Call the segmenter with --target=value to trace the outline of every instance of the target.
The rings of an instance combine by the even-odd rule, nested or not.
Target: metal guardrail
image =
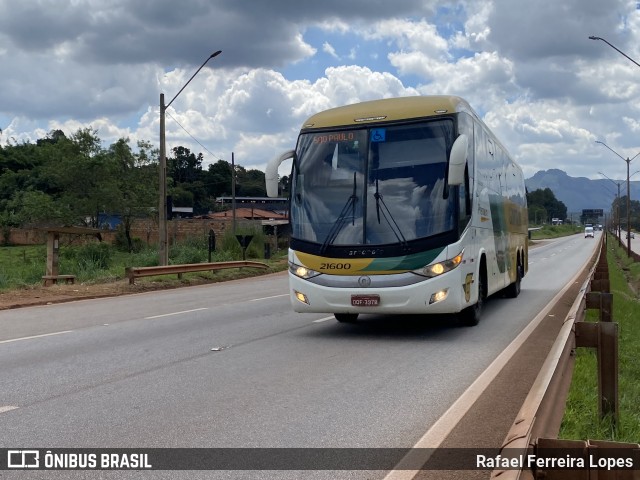
[[[501,448],[502,457],[508,458],[528,452],[543,456],[551,450],[558,456],[558,449],[577,451],[581,455],[590,455],[591,451],[615,448],[640,455],[640,445],[615,442],[559,440],[557,438],[563,416],[575,361],[575,348],[580,347],[596,348],[598,353],[598,372],[599,412],[601,416],[612,415],[615,422],[618,416],[618,362],[617,353],[618,323],[612,323],[613,297],[609,290],[608,266],[606,256],[606,243],[602,241],[595,263],[571,308],[552,347]],[[618,470],[610,472],[591,471],[587,469],[569,470],[496,469],[492,472],[491,479],[508,480],[603,479],[640,479],[639,470]],[[600,322],[585,322],[586,308],[600,311]]]
[[[266,264],[261,262],[249,261],[230,261],[226,262],[219,262],[172,265],[162,266],[140,267],[126,267],[125,274],[129,279],[129,284],[134,284],[136,278],[140,277],[173,274],[177,274],[180,279],[183,273],[206,271],[210,271],[233,268],[259,268],[266,269],[270,267]]]

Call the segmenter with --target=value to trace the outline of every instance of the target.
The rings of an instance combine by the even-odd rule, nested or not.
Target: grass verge
[[[158,254],[154,248],[142,248],[135,252],[125,252],[112,245],[101,243],[89,243],[81,245],[65,244],[61,246],[59,258],[59,274],[75,274],[77,283],[92,285],[119,281],[125,279],[125,268],[131,266],[143,267],[158,265]],[[12,290],[27,288],[42,284],[42,277],[46,270],[47,253],[45,245],[0,247],[0,293]],[[268,270],[233,269],[210,273],[203,272],[185,275],[182,281],[175,281],[175,276],[152,277],[138,280],[142,281],[175,285],[227,280],[287,269],[286,249],[275,253],[265,261],[263,247],[266,240],[257,234],[246,252],[246,260],[257,260],[270,265]],[[209,261],[207,238],[193,240],[170,246],[170,264],[200,263]],[[217,262],[243,259],[242,249],[234,237],[225,236],[218,248],[212,255],[211,261]]]
[[[597,359],[595,349],[578,348],[576,354],[576,362],[559,438],[579,440],[593,439],[635,443],[640,442],[640,410],[639,406],[640,392],[640,362],[637,355],[640,350],[640,300],[637,293],[629,285],[639,284],[640,272],[637,265],[631,265],[624,250],[609,236],[607,257],[612,292],[614,296],[613,309],[613,320],[619,324],[619,421],[616,426],[611,417],[600,419],[598,413]],[[594,317],[590,313],[588,320]]]
[[[538,240],[556,238],[567,236],[583,232],[583,228],[580,226],[566,224],[568,225],[546,225],[542,226],[540,230],[531,230],[531,240]]]

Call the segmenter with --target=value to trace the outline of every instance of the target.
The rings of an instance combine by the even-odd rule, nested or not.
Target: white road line
[[[451,432],[513,356],[524,343],[568,289],[574,285],[582,272],[578,272],[566,285],[528,325],[520,333],[486,369],[430,428],[418,441],[410,452],[387,475],[383,480],[411,480],[420,472],[414,467],[419,462],[425,463],[431,456],[432,449],[438,448],[445,439]]]
[[[63,331],[45,334],[24,337],[7,340],[0,341],[0,344],[15,342],[25,340],[40,338],[51,336],[64,334],[74,332],[71,330],[69,331]]]
[[[0,414],[14,410],[19,408],[20,407],[14,406],[0,406]]]
[[[190,310],[175,312],[164,314],[146,317],[144,318],[147,319],[154,319],[171,316],[178,315],[195,312],[197,311],[208,310],[207,306],[202,308],[199,308]]]
[[[326,317],[316,320],[315,320],[311,323],[320,323],[331,320],[335,319],[335,317],[333,316],[328,316],[330,317]]]
[[[287,294],[283,294],[265,297],[248,300],[251,302],[259,301],[269,299],[283,297],[287,297],[289,296],[288,292]]]

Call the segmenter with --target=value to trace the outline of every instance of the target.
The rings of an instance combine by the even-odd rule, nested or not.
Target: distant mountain
[[[532,177],[524,181],[529,191],[540,189],[550,188],[558,200],[562,201],[567,207],[567,213],[580,213],[584,209],[603,209],[605,213],[610,212],[612,204],[617,194],[617,186],[610,180],[605,178],[592,180],[585,177],[572,177],[562,170],[552,169],[544,171],[539,171]],[[640,182],[631,180],[631,200],[640,200]],[[621,196],[626,196],[626,178],[622,179],[613,179],[617,182],[622,182],[620,189]]]

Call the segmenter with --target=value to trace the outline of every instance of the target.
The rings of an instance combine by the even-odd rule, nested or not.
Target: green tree
[[[619,205],[620,223],[623,229],[626,229],[627,217],[627,196],[625,195],[618,199],[614,199],[612,206],[612,211],[616,213]],[[634,200],[630,200],[630,215],[631,229],[640,230],[640,201]]]
[[[122,138],[110,146],[107,155],[110,162],[115,183],[111,185],[113,196],[109,197],[109,212],[119,214],[122,220],[122,227],[129,251],[134,250],[134,242],[130,232],[135,218],[156,217],[158,165],[151,159],[157,157],[156,152],[148,142],[137,142],[137,153],[133,152],[129,144],[129,139]]]
[[[205,175],[204,184],[206,191],[209,196],[214,198],[224,196],[230,196],[232,183],[231,167],[230,163],[224,160],[218,160],[215,164],[210,164]]]
[[[172,149],[174,156],[167,159],[169,174],[173,179],[176,184],[195,182],[202,179],[202,165],[203,157],[201,152],[196,156],[187,148],[180,146]]]
[[[247,170],[241,166],[236,166],[236,182],[237,180],[236,191],[237,195],[241,196],[260,197],[266,196],[266,189],[264,172],[254,169]]]
[[[41,226],[46,225],[51,226],[66,225],[70,224],[73,217],[73,212],[62,204],[56,201],[49,195],[40,191],[29,190],[16,192],[8,205],[7,213],[10,211],[13,217],[12,223],[20,226]]]
[[[558,218],[564,221],[567,217],[567,208],[565,204],[557,199],[550,188],[543,189],[538,189],[532,192],[527,192],[527,200],[529,212],[529,220],[532,224],[537,221],[550,221],[551,218]],[[544,218],[540,218],[543,210],[546,214]]]
[[[49,184],[49,193],[53,195],[59,203],[68,207],[73,214],[72,223],[86,225],[94,227],[98,225],[98,216],[101,211],[108,210],[110,204],[114,202],[117,195],[116,177],[111,159],[102,146],[96,130],[89,128],[79,130],[68,139],[60,137],[55,143],[42,145],[48,157],[47,162],[43,169],[43,174]]]
[[[191,207],[194,209],[194,213],[199,214],[207,213],[211,208],[213,204],[211,197],[206,186],[208,181],[207,174],[202,169],[203,156],[200,152],[198,155],[193,154],[188,148],[182,147],[173,148],[174,157],[167,160],[170,171],[170,176],[173,182],[173,186],[169,190],[174,206]]]
[[[149,215],[157,206],[157,150],[152,149],[150,144],[142,142],[138,144],[137,152],[133,152],[127,139],[121,139],[108,149],[103,148],[96,130],[85,127],[67,138],[62,131],[55,130],[35,143],[11,144],[0,148],[0,222],[1,226],[40,225],[83,225],[98,226],[100,212],[121,214],[126,227],[134,216]]]

